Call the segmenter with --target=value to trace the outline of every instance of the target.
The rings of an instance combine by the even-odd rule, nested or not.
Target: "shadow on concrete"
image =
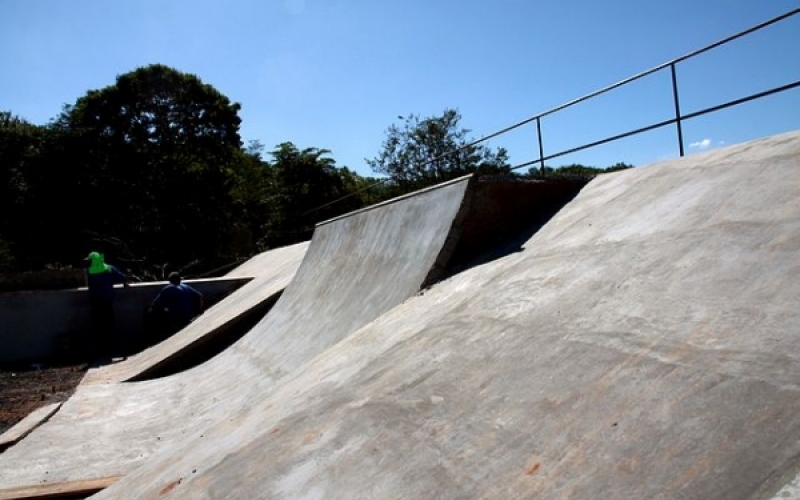
[[[590,179],[523,180],[503,178],[481,177],[472,179],[472,185],[453,224],[451,232],[438,257],[421,288],[426,288],[441,280],[470,268],[522,250],[522,245],[580,192]],[[204,336],[168,358],[127,381],[131,382],[148,380],[169,376],[202,364],[228,348],[251,330],[270,310],[281,296],[279,292],[217,330]]]
[[[527,241],[581,191],[591,178],[540,180],[531,180],[482,177],[475,179],[462,210],[459,214],[447,242],[421,288],[425,289],[442,280],[468,269],[522,250],[522,245]]]
[[[224,325],[198,339],[172,355],[138,374],[127,381],[132,382],[148,380],[164,377],[178,373],[199,365],[209,360],[229,347],[240,339],[252,329],[272,308],[281,296],[283,291],[274,294],[249,310],[236,317]]]

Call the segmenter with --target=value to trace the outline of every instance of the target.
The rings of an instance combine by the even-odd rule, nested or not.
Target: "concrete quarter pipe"
[[[203,438],[205,429],[215,423],[230,422],[259,403],[278,381],[336,343],[418,292],[434,275],[445,273],[451,256],[460,255],[463,262],[470,255],[458,241],[466,240],[478,246],[478,232],[490,241],[508,231],[508,223],[499,223],[479,231],[470,226],[470,209],[475,183],[468,177],[320,224],[292,282],[267,316],[236,344],[207,363],[174,376],[134,383],[105,383],[96,375],[71,398],[52,419],[0,456],[0,496],[13,497],[14,492],[39,487],[43,494],[61,485],[122,476],[149,460],[152,455],[191,438]],[[554,187],[563,203],[577,192],[576,186]],[[117,368],[107,379],[112,382],[125,379]],[[479,197],[485,210],[494,210],[488,200]],[[128,364],[140,369],[141,362],[134,360]],[[535,200],[522,203],[530,207],[537,205]],[[538,186],[520,184],[522,190]],[[551,195],[541,197],[552,205]],[[136,370],[125,368],[126,375]]]
[[[236,320],[283,291],[294,276],[304,256],[308,246],[307,242],[265,252],[229,273],[228,276],[250,276],[254,279],[229,296],[223,303],[215,305],[182,330],[164,341],[122,362],[91,370],[83,380],[81,384],[91,384],[120,382],[142,377],[156,371],[158,367],[168,363],[181,353],[192,348]]]
[[[800,263],[800,134],[793,133],[596,179],[518,252],[461,273],[385,313],[282,379],[262,401],[159,455],[105,491],[97,498],[169,498],[382,499],[431,498],[738,499],[791,497],[795,492],[781,487],[797,475],[800,452],[800,310]]]
[[[796,498],[800,460],[800,280],[800,133],[792,133],[597,178],[516,251],[468,269],[416,295],[444,252],[456,256],[451,237],[464,233],[464,201],[470,198],[470,181],[462,180],[320,226],[295,279],[267,317],[233,347],[200,367],[163,379],[127,384],[103,384],[84,386],[53,418],[0,457],[0,488],[22,488],[42,484],[52,473],[57,484],[124,476],[96,498],[227,498],[312,499],[437,498],[719,499]],[[354,304],[366,296],[377,307],[365,312]]]

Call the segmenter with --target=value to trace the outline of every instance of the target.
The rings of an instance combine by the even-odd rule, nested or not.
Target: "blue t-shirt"
[[[154,300],[152,304],[153,308],[164,312],[175,319],[186,322],[192,319],[200,310],[202,298],[202,294],[188,284],[182,283],[178,285],[172,284],[165,286]]]

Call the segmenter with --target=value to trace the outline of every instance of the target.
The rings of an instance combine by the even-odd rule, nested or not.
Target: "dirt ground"
[[[4,432],[39,407],[52,403],[64,401],[70,397],[88,369],[88,365],[85,363],[73,365],[56,367],[43,367],[39,369],[33,367],[22,370],[5,369],[0,371],[0,435]]]

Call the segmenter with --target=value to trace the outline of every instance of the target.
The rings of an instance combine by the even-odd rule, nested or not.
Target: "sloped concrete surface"
[[[516,253],[470,269],[401,304],[291,372],[262,399],[169,449],[97,496],[104,499],[179,498],[362,499],[455,498],[632,499],[753,499],[788,493],[800,462],[800,216],[800,134],[793,133],[643,168],[600,176]]]
[[[120,363],[108,365],[90,370],[84,378],[81,384],[93,384],[122,382],[140,375],[155,366],[164,363],[181,351],[191,346],[261,303],[286,288],[298,269],[308,247],[307,242],[268,251],[256,256],[230,272],[227,276],[236,277],[252,277],[253,279],[219,303],[210,308],[183,329],[165,340]]]
[[[471,178],[464,178],[319,225],[296,275],[269,314],[235,345],[206,363],[170,377],[133,383],[82,384],[53,418],[0,456],[0,491],[34,485],[70,482],[123,475],[146,463],[155,452],[170,449],[190,437],[202,438],[205,429],[213,423],[231,421],[264,398],[277,381],[343,338],[418,292],[440,254],[462,209]]]
[[[0,451],[17,442],[34,430],[38,426],[52,416],[58,410],[62,403],[59,402],[46,405],[36,409],[29,414],[22,420],[0,435]]]
[[[252,257],[225,274],[226,277],[257,277],[272,273],[273,266],[283,266],[287,260],[293,263],[297,257],[299,252],[299,261],[305,255],[309,242],[303,242],[296,244],[278,248],[266,251]]]

